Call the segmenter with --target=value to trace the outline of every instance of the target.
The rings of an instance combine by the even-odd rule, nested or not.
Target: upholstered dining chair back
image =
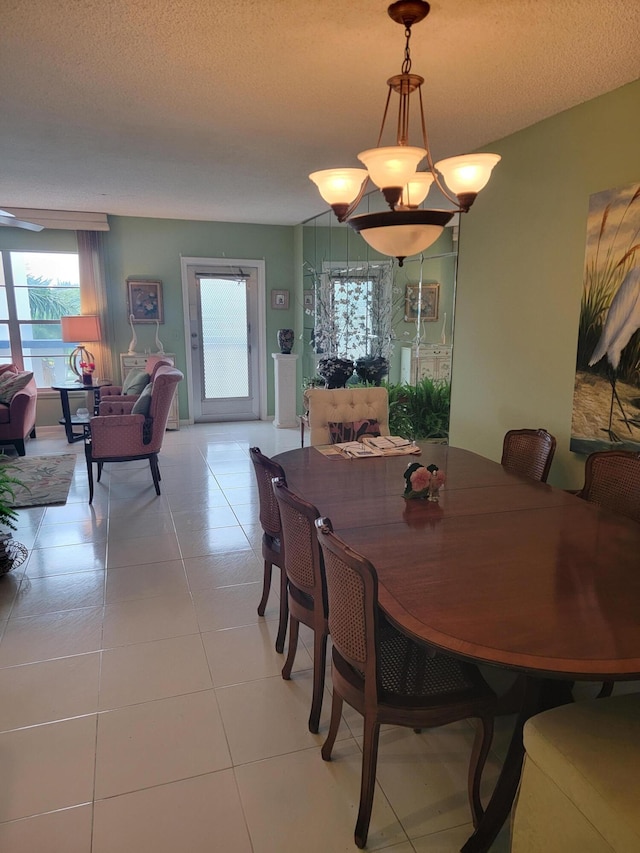
[[[501,465],[517,474],[546,483],[556,447],[556,438],[543,429],[520,429],[507,431],[504,438]]]
[[[308,727],[311,732],[318,733],[325,685],[326,649],[328,633],[326,584],[324,574],[324,566],[316,533],[315,522],[320,515],[316,507],[291,492],[282,479],[274,479],[273,488],[279,507],[285,553],[285,566],[288,583],[289,627],[289,645],[287,657],[282,670],[282,677],[289,681],[296,655],[300,623],[310,627],[314,632],[313,643],[313,692]]]
[[[313,446],[331,443],[329,423],[351,423],[366,419],[378,421],[381,435],[389,435],[388,393],[386,388],[371,386],[372,387],[334,389],[312,388],[305,391],[305,399],[308,406],[308,423],[310,431],[310,445]]]
[[[258,447],[252,447],[249,451],[256,478],[259,498],[259,519],[263,531],[262,544],[262,554],[264,563],[262,596],[257,608],[258,615],[264,616],[271,588],[272,568],[274,564],[280,571],[279,625],[275,646],[277,653],[283,653],[288,616],[287,580],[284,566],[285,550],[278,505],[273,492],[272,483],[273,478],[280,478],[286,482],[285,473],[281,465],[262,453]]]
[[[585,482],[579,496],[588,501],[595,503],[634,520],[640,523],[640,453],[628,451],[604,451],[591,454],[587,459],[585,466]]]

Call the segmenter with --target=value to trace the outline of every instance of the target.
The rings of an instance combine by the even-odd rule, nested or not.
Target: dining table
[[[524,757],[522,729],[529,716],[570,700],[574,681],[612,681],[640,679],[640,524],[550,485],[519,476],[494,461],[465,449],[419,441],[420,455],[359,458],[328,457],[315,447],[287,451],[274,457],[284,468],[289,488],[330,519],[335,531],[346,543],[371,561],[378,573],[379,605],[396,627],[419,642],[458,657],[519,674],[518,711],[510,744],[497,782],[479,825],[462,848],[465,853],[488,851],[512,808]],[[446,479],[437,501],[404,498],[404,471],[413,462],[442,469]]]

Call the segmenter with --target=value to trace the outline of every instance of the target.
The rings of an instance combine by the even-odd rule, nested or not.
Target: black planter
[[[333,357],[319,359],[318,368],[318,373],[325,381],[325,387],[329,389],[340,388],[345,387],[347,382],[352,375],[354,370],[354,363],[349,359],[344,359]]]
[[[358,359],[355,363],[355,370],[359,378],[363,381],[379,386],[383,377],[388,373],[389,364],[386,358],[380,356],[374,357],[369,356]]]

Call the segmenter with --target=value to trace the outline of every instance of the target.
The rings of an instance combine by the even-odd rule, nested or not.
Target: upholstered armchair
[[[329,423],[352,423],[366,419],[378,420],[380,435],[389,435],[388,395],[387,388],[370,386],[364,387],[333,389],[312,388],[305,391],[305,406],[309,409],[306,419],[310,432],[310,446],[327,444],[331,442]],[[304,420],[301,424],[301,439],[303,443]]]
[[[94,489],[92,463],[97,463],[97,480],[100,481],[103,463],[112,462],[148,459],[156,492],[160,496],[160,476],[158,462],[158,454],[161,448],[171,405],[179,383],[184,377],[179,370],[167,365],[158,365],[153,382],[149,384],[139,398],[132,401],[122,397],[112,397],[100,402],[99,415],[90,419],[88,435],[85,440],[85,452],[89,484],[89,503],[92,502]]]
[[[105,386],[101,389],[100,397],[101,401],[109,402],[108,398],[113,397],[117,397],[122,401],[131,402],[135,402],[143,389],[142,387],[134,392],[128,392],[126,389],[126,379],[122,386],[111,385]],[[152,383],[155,377],[156,370],[162,365],[171,366],[171,362],[167,359],[161,356],[149,356],[145,363],[145,368],[146,372],[149,376],[149,383]]]
[[[28,378],[29,373],[20,371],[16,365],[12,364],[0,365],[0,383],[7,380],[9,374],[16,379],[18,391],[6,393],[3,397],[9,402],[0,402],[0,445],[14,445],[19,456],[25,456],[25,441],[27,437],[35,438],[36,434],[35,428],[37,399],[37,389],[35,380],[32,376],[24,385],[20,382],[20,377]]]

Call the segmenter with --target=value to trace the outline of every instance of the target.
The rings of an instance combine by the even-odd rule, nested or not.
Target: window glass
[[[79,260],[77,253],[13,252],[2,252],[4,260],[10,259],[5,281],[4,268],[0,267],[0,363],[14,362],[24,369],[33,371],[38,387],[47,387],[74,379],[67,360],[73,346],[62,341],[60,320],[62,316],[80,314]]]

